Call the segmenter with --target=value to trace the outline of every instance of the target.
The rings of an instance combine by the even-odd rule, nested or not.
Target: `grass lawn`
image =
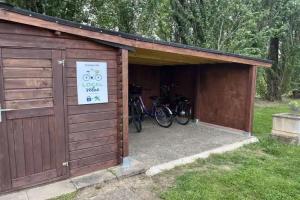
[[[255,135],[259,137],[260,143],[250,145],[239,150],[221,155],[216,155],[204,160],[200,160],[190,165],[175,169],[184,171],[183,175],[177,177],[175,185],[161,194],[161,198],[169,200],[184,199],[191,200],[195,199],[199,200],[204,199],[212,200],[217,199],[246,199],[250,200],[258,199],[275,200],[280,199],[289,200],[300,199],[300,147],[291,145],[281,144],[272,140],[268,137],[272,127],[272,114],[276,113],[289,112],[287,104],[277,104],[274,106],[260,106],[255,108],[254,131]]]

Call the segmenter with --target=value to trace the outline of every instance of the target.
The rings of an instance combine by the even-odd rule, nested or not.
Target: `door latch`
[[[67,167],[69,166],[69,162],[64,162],[63,161],[62,166]]]
[[[64,66],[65,64],[65,60],[59,60],[58,63],[59,64]]]

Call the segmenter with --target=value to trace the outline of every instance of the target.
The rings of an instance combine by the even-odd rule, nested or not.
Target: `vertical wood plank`
[[[56,167],[56,157],[55,140],[55,131],[54,120],[54,116],[50,116],[48,120],[49,133],[50,145],[50,163],[51,169],[55,169]]]
[[[256,92],[256,83],[257,71],[257,67],[255,66],[249,66],[249,70],[248,89],[248,93],[246,105],[246,109],[245,116],[246,114],[245,121],[245,130],[250,133],[252,132],[254,107],[255,96]]]
[[[25,166],[24,147],[24,141],[23,130],[22,119],[17,119],[13,121],[14,137],[15,145],[14,149],[15,148],[16,165],[17,173],[17,177],[21,177],[25,176]]]
[[[37,173],[42,172],[43,168],[42,159],[42,150],[41,133],[41,118],[39,117],[33,119],[34,128],[33,135],[33,153],[34,165],[34,169],[35,173]]]
[[[43,171],[49,170],[51,168],[50,159],[50,148],[49,133],[48,120],[48,116],[44,117],[42,117],[41,122],[41,135],[42,151],[42,155]]]
[[[63,92],[63,100],[64,118],[64,124],[65,142],[65,152],[66,152],[65,156],[65,160],[67,161],[71,160],[69,158],[69,137],[68,132],[69,134],[69,128],[68,123],[69,125],[69,120],[68,115],[69,117],[68,108],[68,102],[67,87],[68,89],[67,72],[68,62],[66,56],[66,51],[62,51],[61,54],[61,59],[65,61],[65,65],[63,66],[62,73],[62,78],[63,86],[62,84]],[[68,178],[70,175],[70,171],[69,169],[65,167],[64,169],[64,173]]]
[[[64,123],[64,108],[63,77],[63,65],[58,63],[58,61],[62,59],[62,52],[57,50],[53,50],[52,52],[52,56],[53,78],[53,83],[54,99],[55,121],[55,131],[56,155],[56,167],[58,176],[62,176],[66,175],[66,171],[62,164],[67,161],[66,160],[66,151],[65,147],[66,143],[66,139]]]
[[[30,119],[23,119],[24,140],[25,156],[25,163],[26,171],[25,169],[26,175],[29,175],[34,174],[34,167],[33,148],[33,132],[35,131],[33,128],[32,120]]]
[[[200,84],[200,69],[198,66],[195,71],[196,76],[195,80],[196,79],[195,83],[196,83],[195,87],[195,91],[194,108],[194,118],[200,120],[201,120],[200,117],[201,116],[200,113],[200,102],[201,98],[200,93],[201,95]]]
[[[0,192],[9,190],[11,187],[11,176],[10,167],[9,156],[8,141],[8,137],[6,127],[6,123],[5,114],[2,114],[2,122],[0,122]],[[0,47],[0,102],[1,106],[5,106],[4,101],[4,94],[3,75],[3,71],[2,54],[2,50]]]
[[[8,120],[7,123],[7,127],[8,141],[9,151],[9,155],[11,170],[11,178],[14,179],[17,177],[16,167],[15,150],[14,132],[13,128],[13,124],[12,120]]]
[[[122,115],[123,120],[122,125],[123,123],[123,131],[122,129],[123,135],[123,155],[124,157],[128,156],[129,152],[129,148],[128,133],[129,132],[128,127],[128,83],[129,85],[128,80],[128,50],[122,49],[121,52],[122,72],[122,102],[123,108],[122,106],[123,113],[123,117]]]

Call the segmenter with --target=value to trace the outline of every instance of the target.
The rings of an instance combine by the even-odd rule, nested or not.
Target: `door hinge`
[[[67,167],[69,166],[69,162],[64,162],[63,161],[62,166]]]
[[[64,66],[65,64],[65,60],[59,60],[58,63],[59,64]]]

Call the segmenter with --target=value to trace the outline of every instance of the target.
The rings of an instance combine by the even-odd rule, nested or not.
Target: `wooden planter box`
[[[280,113],[282,114],[277,114],[273,115],[273,123],[272,136],[275,138],[279,139],[284,142],[289,143],[299,144],[300,140],[300,115],[293,114],[287,113]]]

